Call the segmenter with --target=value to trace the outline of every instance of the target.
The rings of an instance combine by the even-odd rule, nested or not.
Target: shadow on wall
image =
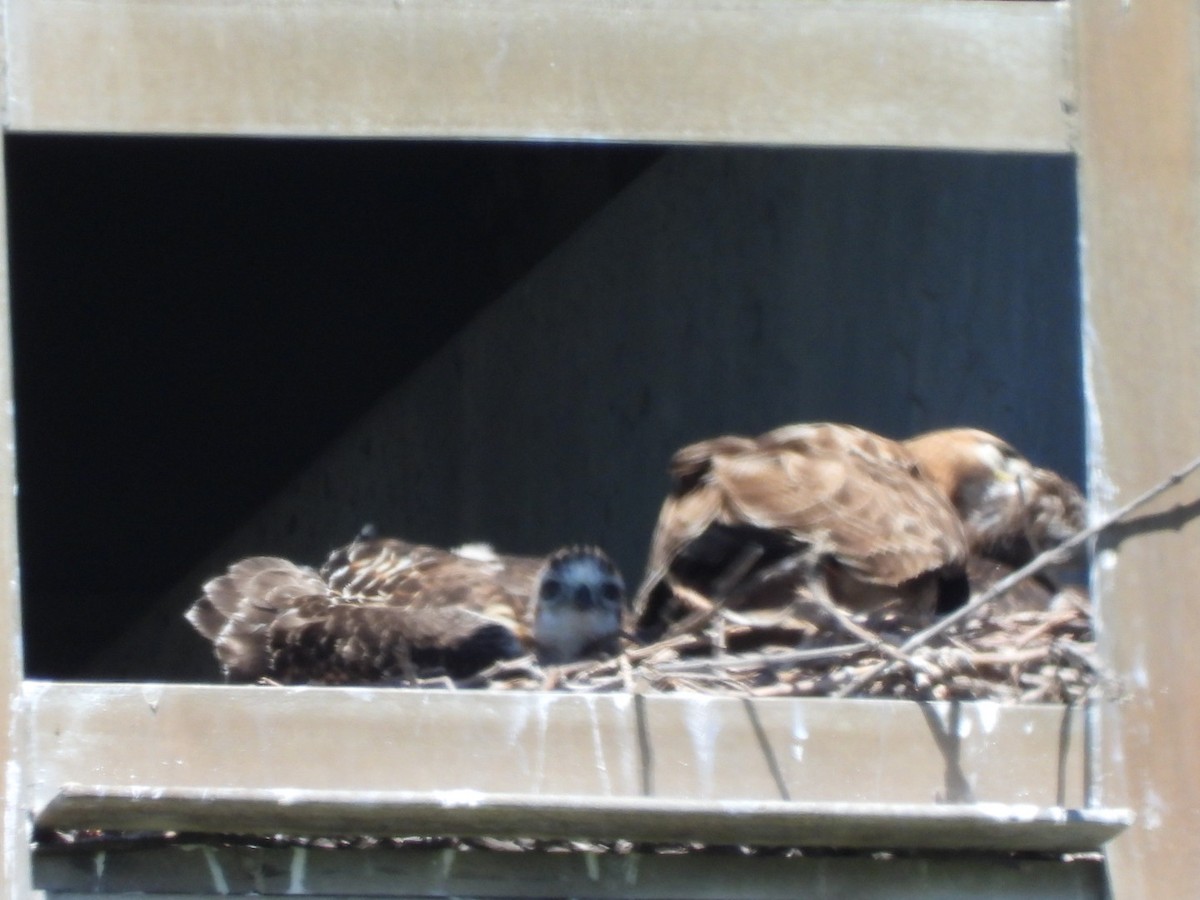
[[[685,442],[723,432],[757,432],[789,421],[846,420],[898,437],[949,424],[969,424],[1000,432],[1036,461],[1082,480],[1083,438],[1072,165],[1067,159],[951,155],[705,149],[674,151],[584,225],[394,392],[229,550],[288,543],[310,560],[370,519],[387,531],[442,544],[485,539],[512,551],[543,551],[567,540],[598,541],[611,548],[634,580],[640,572],[671,452]]]

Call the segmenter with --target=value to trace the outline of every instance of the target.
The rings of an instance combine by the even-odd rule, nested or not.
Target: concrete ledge
[[[59,829],[198,831],[255,834],[463,835],[892,848],[958,848],[1065,851],[1094,849],[1129,823],[1125,813],[1087,808],[1085,723],[1080,711],[1056,707],[723,697],[421,691],[365,689],[26,683],[21,716],[31,768],[22,773],[27,803],[39,825]]]
[[[9,77],[8,128],[24,131],[566,139],[913,147],[1068,152],[1068,19],[1065,4],[1037,2],[777,0],[613,0],[575,4],[548,0],[407,0],[260,2],[249,0],[149,3],[138,0],[18,0],[8,6]]]

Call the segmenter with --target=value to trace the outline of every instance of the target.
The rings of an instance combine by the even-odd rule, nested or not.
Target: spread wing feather
[[[485,546],[453,551],[391,539],[375,539],[355,542],[334,552],[320,571],[332,591],[343,595],[361,597],[411,609],[456,606],[500,619],[515,628],[528,626],[536,580],[545,560],[541,558],[494,554]]]
[[[967,550],[961,520],[943,495],[923,478],[912,456],[898,443],[848,425],[814,424],[783,427],[756,438],[725,437],[686,446],[672,460],[673,487],[662,508],[652,540],[646,577],[634,604],[640,622],[657,614],[651,607],[662,601],[661,583],[670,574],[702,583],[689,585],[702,590],[711,587],[732,543],[759,542],[765,559],[783,552],[804,550],[853,574],[855,580],[893,588],[930,574],[961,567]]]
[[[271,623],[268,637],[272,678],[285,683],[358,684],[411,681],[432,671],[443,671],[455,679],[469,675],[497,660],[517,656],[523,651],[513,632],[502,624],[470,611],[449,607],[412,610],[375,602],[352,604],[327,595],[310,597]]]
[[[466,559],[445,551],[390,540],[354,543],[336,552],[321,573],[276,557],[254,557],[240,561],[204,586],[202,595],[186,613],[187,620],[212,643],[216,657],[229,680],[250,681],[265,677],[288,683],[379,683],[441,670],[458,678],[498,660],[520,655],[526,631],[521,618],[529,599],[487,578],[493,564]],[[517,585],[532,562],[518,557],[519,563],[494,563],[502,572],[510,569],[509,582]]]

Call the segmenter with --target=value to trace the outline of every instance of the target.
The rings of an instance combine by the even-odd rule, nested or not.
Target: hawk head
[[[540,661],[547,663],[561,663],[595,655],[616,653],[625,596],[624,582],[615,565],[604,552],[595,547],[571,546],[559,550],[546,559],[535,582],[534,639]]]
[[[1077,486],[1051,470],[1035,467],[1009,444],[992,434],[977,429],[957,428],[933,431],[904,442],[917,461],[920,471],[944,493],[963,519],[971,551],[1018,566],[1078,533],[1086,524],[1085,501]]]

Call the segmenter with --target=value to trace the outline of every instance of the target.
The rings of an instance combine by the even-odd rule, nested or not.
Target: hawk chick
[[[204,586],[204,593],[185,614],[189,622],[210,641],[228,680],[247,681],[265,677],[287,683],[357,684],[402,681],[440,669],[455,678],[468,676],[494,662],[534,650],[544,663],[562,662],[616,651],[624,589],[619,573],[603,552],[595,548],[566,547],[545,558],[502,556],[479,544],[452,551],[392,539],[358,540],[334,552],[319,572],[270,556],[243,560]]]

